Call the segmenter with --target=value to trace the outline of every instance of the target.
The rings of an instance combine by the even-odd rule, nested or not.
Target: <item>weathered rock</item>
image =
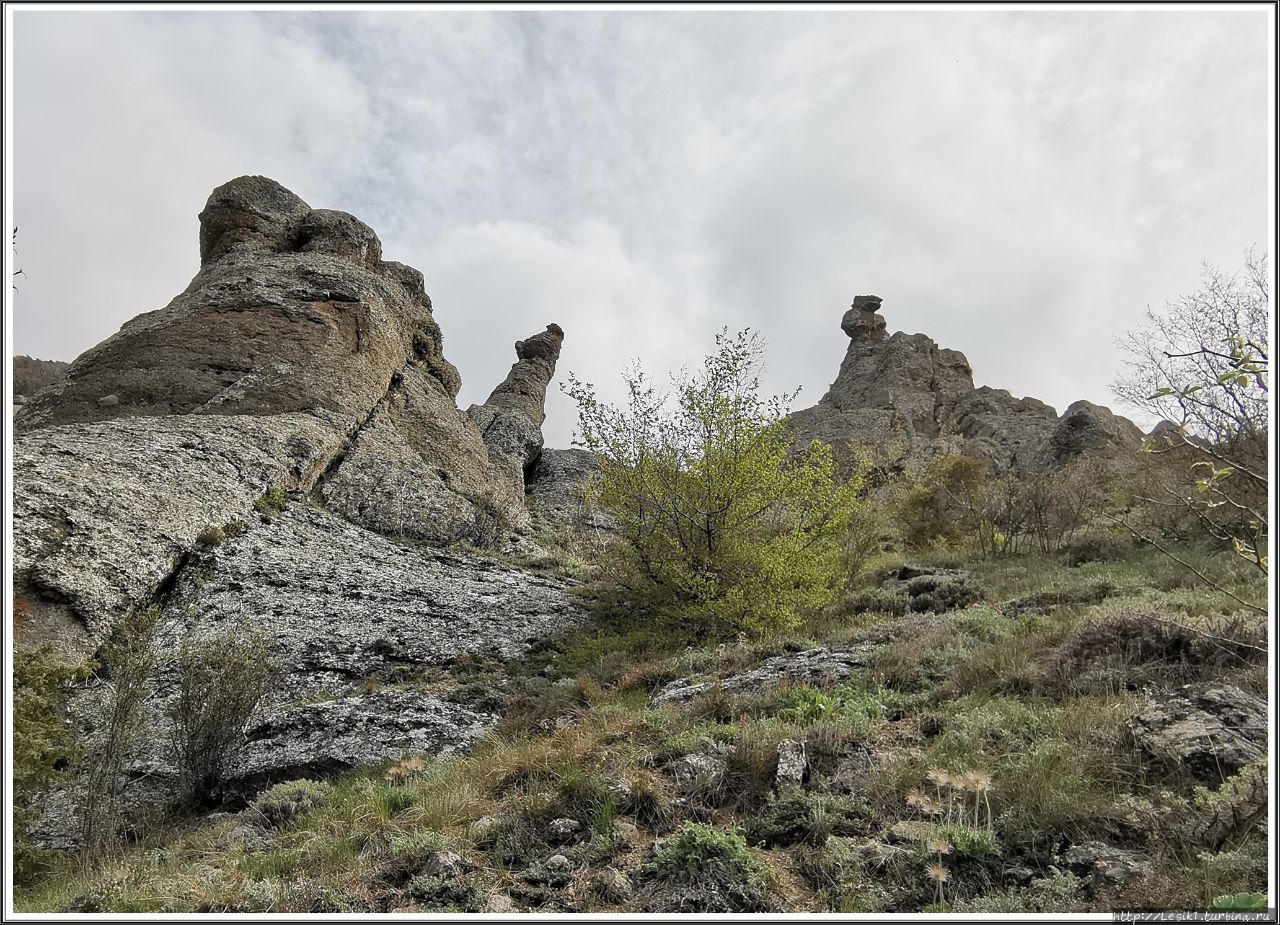
[[[431,695],[405,691],[368,694],[294,707],[269,708],[265,718],[245,729],[247,743],[229,773],[226,789],[252,794],[269,783],[305,775],[330,775],[413,752],[447,756],[470,745],[493,724],[497,717],[478,713]]]
[[[503,382],[496,387],[484,404],[471,406],[466,412],[479,429],[496,465],[504,466],[521,492],[525,489],[525,473],[538,460],[543,448],[541,426],[545,419],[545,391],[554,374],[564,335],[559,326],[551,323],[545,331],[515,344],[518,359]]]
[[[755,668],[729,676],[719,682],[720,688],[727,691],[758,690],[783,684],[821,686],[844,680],[868,665],[874,650],[871,646],[861,646],[845,650],[835,650],[820,648],[771,657]],[[684,702],[710,690],[715,682],[684,678],[670,682],[655,694],[651,701],[652,705],[674,702]]]
[[[583,828],[582,823],[577,820],[569,818],[557,818],[548,823],[547,832],[549,843],[563,845],[575,840],[578,834]]]
[[[497,545],[512,532],[529,526],[521,488],[507,468],[494,465],[480,433],[433,376],[410,366],[352,439],[346,455],[321,485],[321,495],[329,506],[355,522],[389,536],[438,543],[463,541],[482,548]]]
[[[1199,684],[1184,686],[1177,695],[1154,700],[1141,712],[1130,718],[1127,727],[1135,742],[1148,756],[1160,762],[1182,767],[1204,783],[1214,787],[1266,753],[1267,713],[1264,701],[1233,686],[1222,684]]]
[[[970,364],[961,352],[940,347],[924,334],[887,333],[878,296],[858,296],[840,324],[851,340],[835,381],[817,405],[791,414],[791,435],[799,446],[815,439],[831,444],[841,462],[869,449],[882,466],[918,465],[937,455],[967,449],[991,460],[1001,469],[1037,470],[1088,454],[1108,458],[1132,453],[1141,444],[1136,426],[1106,409],[1086,402],[1076,402],[1060,420],[1053,408],[1032,398],[1016,398],[1006,391],[974,386]]]
[[[804,742],[793,739],[784,739],[777,745],[777,768],[774,781],[779,789],[801,787],[808,767],[808,758]]]
[[[23,430],[57,424],[154,415],[258,415],[330,412],[329,423],[346,433],[359,424],[387,390],[391,375],[411,358],[441,364],[439,332],[418,273],[398,264],[381,261],[376,235],[354,217],[321,209],[317,215],[303,201],[271,179],[244,176],[215,189],[200,217],[201,268],[186,290],[164,308],[135,317],[115,335],[78,357],[60,380],[41,393],[23,413]],[[101,405],[100,397],[118,395],[118,405]]]
[[[1116,848],[1097,841],[1091,841],[1072,846],[1063,857],[1064,862],[1076,873],[1091,878],[1096,883],[1111,885],[1121,885],[1133,879],[1149,875],[1152,870],[1150,859],[1139,853]]]
[[[574,863],[562,854],[555,854],[543,861],[535,862],[519,874],[520,878],[526,882],[535,885],[546,885],[553,888],[560,888],[568,885],[573,875]]]
[[[1088,453],[1112,456],[1136,453],[1140,448],[1144,438],[1141,430],[1132,421],[1116,415],[1107,408],[1082,400],[1074,403],[1067,408],[1056,426],[1050,439],[1050,449],[1054,463],[1063,463]]]

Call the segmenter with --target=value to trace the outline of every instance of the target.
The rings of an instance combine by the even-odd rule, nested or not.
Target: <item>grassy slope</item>
[[[1140,906],[1201,907],[1218,894],[1265,888],[1265,835],[1254,830],[1214,853],[1179,842],[1169,827],[1197,798],[1189,781],[1144,764],[1124,738],[1124,721],[1146,701],[1141,686],[1174,687],[1197,668],[1174,664],[1116,664],[1105,672],[1053,671],[1056,654],[1083,624],[1144,611],[1198,626],[1217,626],[1240,607],[1152,550],[1074,568],[1040,558],[965,563],[984,602],[944,615],[898,617],[834,607],[793,639],[699,643],[603,612],[602,622],[512,666],[473,661],[456,666],[464,696],[504,702],[504,724],[468,756],[433,760],[424,756],[352,774],[316,790],[318,805],[272,823],[252,808],[230,817],[180,824],[85,874],[66,867],[15,898],[19,910],[51,912],[77,899],[85,911],[498,911],[491,897],[510,894],[516,908],[583,911],[644,911],[673,889],[650,861],[657,843],[691,820],[721,833],[742,832],[753,845],[741,863],[758,872],[763,906],[792,911],[1078,911]],[[649,708],[651,690],[678,676],[724,676],[780,651],[881,639],[875,660],[863,676],[833,688],[709,693],[688,704]],[[1155,872],[1120,889],[1049,872],[1055,849],[1092,839],[1142,851],[1155,859]],[[684,755],[721,752],[733,745],[728,775],[681,796],[663,766]],[[779,798],[771,792],[777,742],[805,740],[813,773],[802,794]],[[1263,600],[1266,585],[1233,556],[1200,554],[1196,564],[1242,596]],[[938,786],[928,772],[977,770],[990,776],[987,797]],[[519,873],[559,852],[573,864],[566,884],[530,884]],[[1229,663],[1211,673],[1265,697],[1266,666]],[[583,824],[573,844],[554,844],[547,823],[566,816]],[[600,876],[607,867],[629,873],[637,892],[628,900]],[[1022,867],[1038,878],[1032,887],[1017,889],[1008,875]],[[1032,595],[1040,606],[1011,617],[1008,602]],[[941,815],[920,809],[922,797],[943,805]],[[929,873],[930,864],[946,869],[942,890]]]

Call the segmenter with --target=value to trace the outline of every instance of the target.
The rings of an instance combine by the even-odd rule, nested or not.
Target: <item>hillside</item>
[[[459,381],[419,270],[385,259],[376,233],[350,214],[312,207],[269,178],[243,176],[214,189],[199,217],[200,272],[167,307],[137,316],[33,396],[14,417],[14,588],[21,728],[18,909],[75,912],[1053,912],[1206,907],[1223,895],[1266,892],[1266,574],[1193,519],[1143,507],[1154,469],[1133,422],[1084,401],[1064,410],[974,384],[968,359],[920,334],[888,333],[880,297],[859,295],[840,323],[851,343],[830,391],[817,405],[755,429],[725,458],[711,442],[664,470],[666,459],[543,447],[544,396],[572,334],[555,324],[515,342],[515,363],[483,404],[458,409]],[[843,498],[850,517],[790,527],[799,503],[765,499],[739,534],[712,535],[713,504],[698,496],[700,546],[682,532],[690,483],[665,496],[610,494],[611,479],[652,492],[728,458],[769,486],[801,472],[816,500]],[[1183,479],[1199,451],[1189,444],[1161,458],[1159,476]],[[727,510],[757,489],[734,471],[723,502]],[[800,552],[806,568],[780,569],[758,550]],[[687,401],[721,423],[734,403]],[[677,539],[661,534],[667,505],[676,508]],[[601,427],[624,427],[627,417],[599,408]]]

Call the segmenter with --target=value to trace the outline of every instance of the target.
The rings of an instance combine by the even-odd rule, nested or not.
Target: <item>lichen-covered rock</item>
[[[1144,710],[1129,719],[1127,726],[1136,744],[1153,760],[1183,768],[1207,785],[1216,786],[1265,754],[1267,735],[1267,713],[1264,701],[1231,685],[1221,684],[1197,684],[1184,686],[1176,695],[1153,699]]]
[[[844,650],[820,648],[771,657],[755,668],[734,674],[719,681],[719,687],[726,691],[759,690],[784,684],[795,685],[823,686],[848,679],[853,673],[867,666],[874,652],[873,646],[859,646]],[[670,682],[662,687],[651,700],[652,705],[674,702],[684,702],[710,690],[715,682],[683,677]]]
[[[224,788],[251,794],[270,782],[306,775],[329,775],[419,751],[434,755],[449,755],[470,745],[491,726],[497,717],[479,713],[433,695],[410,691],[386,691],[291,707],[268,708],[264,718],[246,728],[247,743],[230,771]]]
[[[1075,872],[1101,885],[1118,886],[1136,878],[1147,876],[1153,871],[1150,859],[1139,853],[1113,847],[1097,841],[1089,841],[1072,846],[1063,856],[1064,863]]]
[[[272,485],[306,484],[315,479],[342,445],[341,438],[312,415],[293,414],[264,417],[240,416],[195,416],[151,417],[47,427],[15,435],[13,497],[14,526],[13,569],[16,590],[32,608],[31,641],[56,640],[72,653],[87,654],[125,611],[136,604],[147,603],[191,551],[203,529],[252,517],[254,502]]]

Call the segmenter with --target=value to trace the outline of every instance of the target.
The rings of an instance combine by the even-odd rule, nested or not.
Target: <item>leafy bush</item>
[[[332,784],[306,779],[299,779],[275,785],[263,793],[252,803],[252,807],[274,827],[282,829],[290,825],[296,818],[322,805],[332,792]]]
[[[801,614],[828,604],[843,585],[849,560],[842,546],[861,504],[859,476],[840,483],[830,447],[817,441],[796,451],[786,435],[785,406],[792,396],[758,397],[763,344],[747,330],[733,337],[722,331],[700,375],[674,380],[674,409],[637,368],[628,373],[629,405],[621,410],[598,401],[592,387],[571,376],[567,393],[577,402],[582,441],[595,455],[600,470],[591,487],[592,501],[615,518],[621,539],[602,562],[605,572],[665,617],[697,626],[703,633],[774,633],[798,627]]]
[[[210,797],[228,765],[243,744],[243,727],[274,681],[275,667],[269,656],[265,636],[242,627],[211,639],[188,637],[183,641],[174,663],[178,692],[168,708],[172,725],[170,748],[179,773],[180,800],[195,806]]]
[[[39,814],[32,804],[31,799],[63,776],[62,767],[75,757],[76,745],[74,732],[67,717],[68,685],[85,675],[85,670],[64,661],[51,643],[36,648],[15,651],[13,661],[13,776],[14,810],[13,817],[15,882],[27,883],[45,868],[45,854],[32,846],[26,831],[39,820]]]
[[[95,718],[96,734],[88,744],[79,790],[80,810],[80,848],[82,859],[86,860],[107,848],[116,840],[121,820],[120,805],[125,780],[124,765],[130,751],[145,733],[147,727],[143,706],[153,689],[157,654],[154,637],[162,615],[158,607],[131,610],[119,621],[100,653],[94,671],[94,679],[105,691]]]

